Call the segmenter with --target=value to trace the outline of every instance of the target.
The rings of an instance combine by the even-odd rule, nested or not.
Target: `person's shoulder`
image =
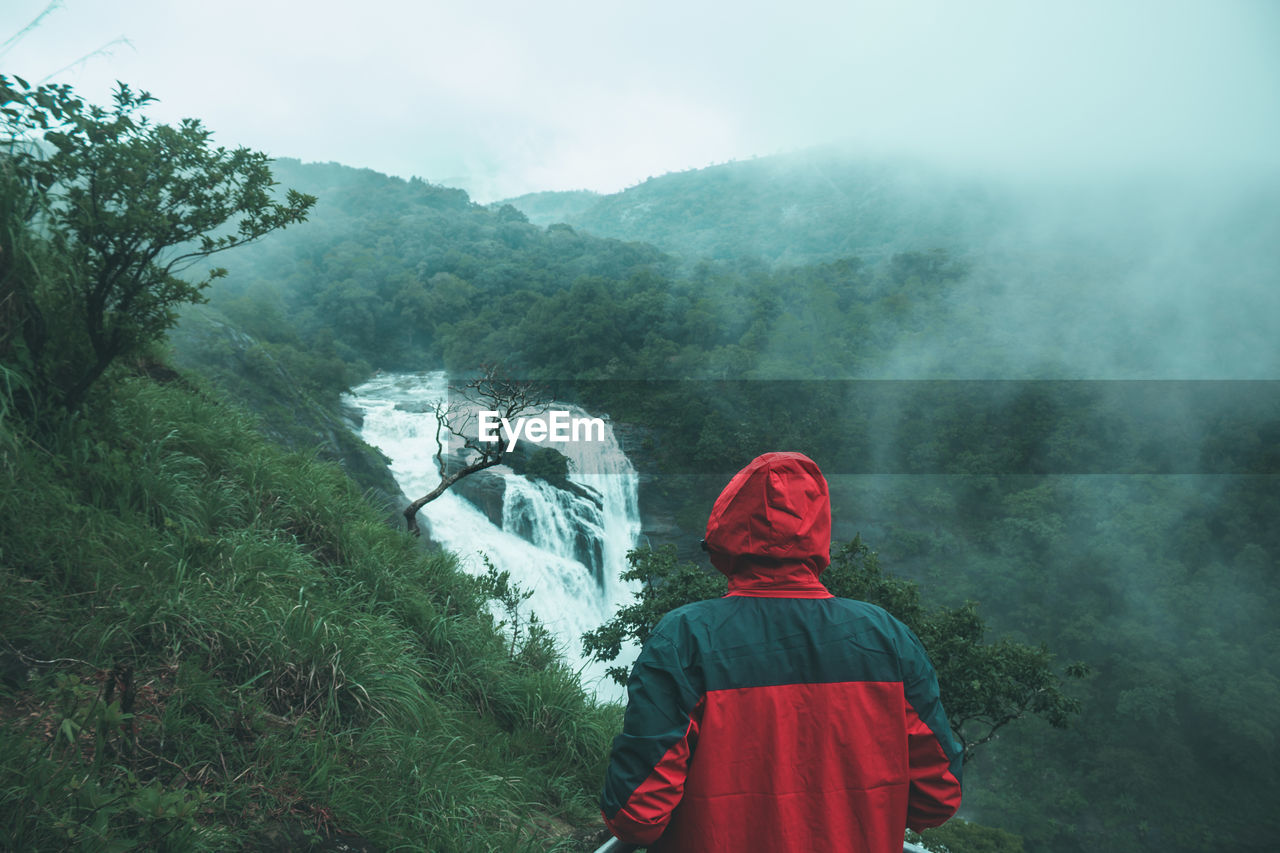
[[[729,605],[729,599],[722,597],[691,602],[673,609],[664,615],[654,627],[652,636],[664,636],[671,639],[687,637],[690,632],[696,632],[719,621]]]
[[[684,622],[695,622],[712,616],[723,609],[728,601],[728,598],[721,597],[691,602],[673,609],[664,615],[659,624],[669,621],[673,624]]]
[[[875,604],[857,599],[838,597],[828,599],[834,606],[840,608],[851,614],[860,616],[871,620],[888,623],[901,623],[895,617],[882,607]]]
[[[860,622],[865,625],[897,639],[905,639],[914,636],[908,626],[884,608],[872,603],[856,599],[836,597],[829,599],[831,606],[839,609],[846,614],[846,618]]]

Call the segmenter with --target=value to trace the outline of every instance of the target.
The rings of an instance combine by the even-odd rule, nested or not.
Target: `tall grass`
[[[13,412],[17,372],[0,370],[0,613],[0,848],[113,850],[299,847],[330,838],[358,840],[374,849],[461,851],[573,849],[563,830],[595,821],[595,793],[620,711],[585,696],[576,677],[545,649],[513,649],[488,614],[485,590],[446,554],[426,552],[384,523],[336,466],[279,450],[261,437],[252,420],[199,387],[117,376],[113,397],[75,419],[35,434]]]

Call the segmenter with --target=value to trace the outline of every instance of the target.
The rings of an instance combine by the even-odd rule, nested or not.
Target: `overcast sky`
[[[343,163],[465,188],[480,202],[545,189],[617,190],[665,172],[832,143],[1028,173],[1100,173],[1147,169],[1253,177],[1280,171],[1280,0],[1121,0],[1047,3],[938,0],[931,2],[620,0],[284,2],[229,0],[212,4],[173,0],[62,0],[39,26],[2,50],[0,72],[70,83],[91,100],[105,104],[117,78],[159,97],[151,114],[162,121],[198,116],[225,145],[246,145],[277,155]],[[0,41],[15,36],[49,5],[45,0],[5,0],[0,8]]]

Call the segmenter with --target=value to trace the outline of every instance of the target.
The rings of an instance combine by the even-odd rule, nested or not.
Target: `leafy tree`
[[[622,579],[644,584],[633,603],[620,608],[608,622],[583,636],[584,652],[595,660],[605,662],[615,660],[621,652],[622,644],[631,637],[642,644],[647,641],[653,629],[666,613],[682,605],[723,595],[727,587],[725,577],[698,569],[691,563],[678,564],[674,545],[665,545],[656,550],[645,547],[628,552],[627,557],[630,567],[621,574]],[[625,685],[629,674],[627,667],[615,666],[606,671],[618,684]]]
[[[31,86],[22,78],[0,76],[0,169],[7,217],[0,250],[4,255],[2,298],[12,300],[30,365],[68,410],[79,408],[91,386],[115,359],[139,352],[175,323],[177,306],[204,301],[201,291],[226,271],[215,267],[192,283],[178,275],[202,259],[305,219],[316,198],[293,190],[277,201],[267,155],[241,147],[233,150],[211,146],[211,134],[197,119],[185,119],[177,126],[154,124],[140,111],[155,98],[119,83],[112,107],[86,106],[66,85]],[[22,232],[38,235],[56,251],[66,270],[54,280],[18,274],[13,265]]]
[[[884,574],[874,553],[857,537],[837,553],[821,579],[834,595],[876,603],[901,620],[919,636],[937,670],[942,698],[952,727],[964,746],[967,761],[979,745],[992,741],[997,729],[1032,714],[1061,729],[1080,709],[1079,702],[1064,693],[1062,679],[1054,670],[1052,656],[1044,646],[1034,647],[1004,639],[992,644],[984,642],[985,626],[974,605],[925,609],[916,583]],[[724,595],[726,578],[676,560],[674,545],[655,550],[644,548],[630,552],[624,579],[643,583],[634,603],[623,607],[605,624],[584,636],[584,651],[598,661],[614,661],[628,638],[644,643],[660,619],[670,610],[688,603]],[[608,673],[620,684],[626,684],[628,673],[624,667],[611,667]],[[1088,669],[1077,663],[1067,668],[1067,677],[1083,677]]]

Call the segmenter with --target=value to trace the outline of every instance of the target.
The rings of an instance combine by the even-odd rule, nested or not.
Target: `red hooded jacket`
[[[960,800],[961,752],[940,704],[935,672],[916,636],[900,622],[875,605],[832,596],[818,578],[829,562],[831,518],[827,483],[814,462],[800,453],[769,453],[757,458],[733,478],[712,507],[705,541],[714,566],[729,577],[728,595],[675,609],[659,622],[632,670],[623,732],[615,739],[601,804],[608,828],[621,840],[667,853],[810,853],[817,850],[856,853],[901,853],[905,829],[940,825],[957,810]]]

